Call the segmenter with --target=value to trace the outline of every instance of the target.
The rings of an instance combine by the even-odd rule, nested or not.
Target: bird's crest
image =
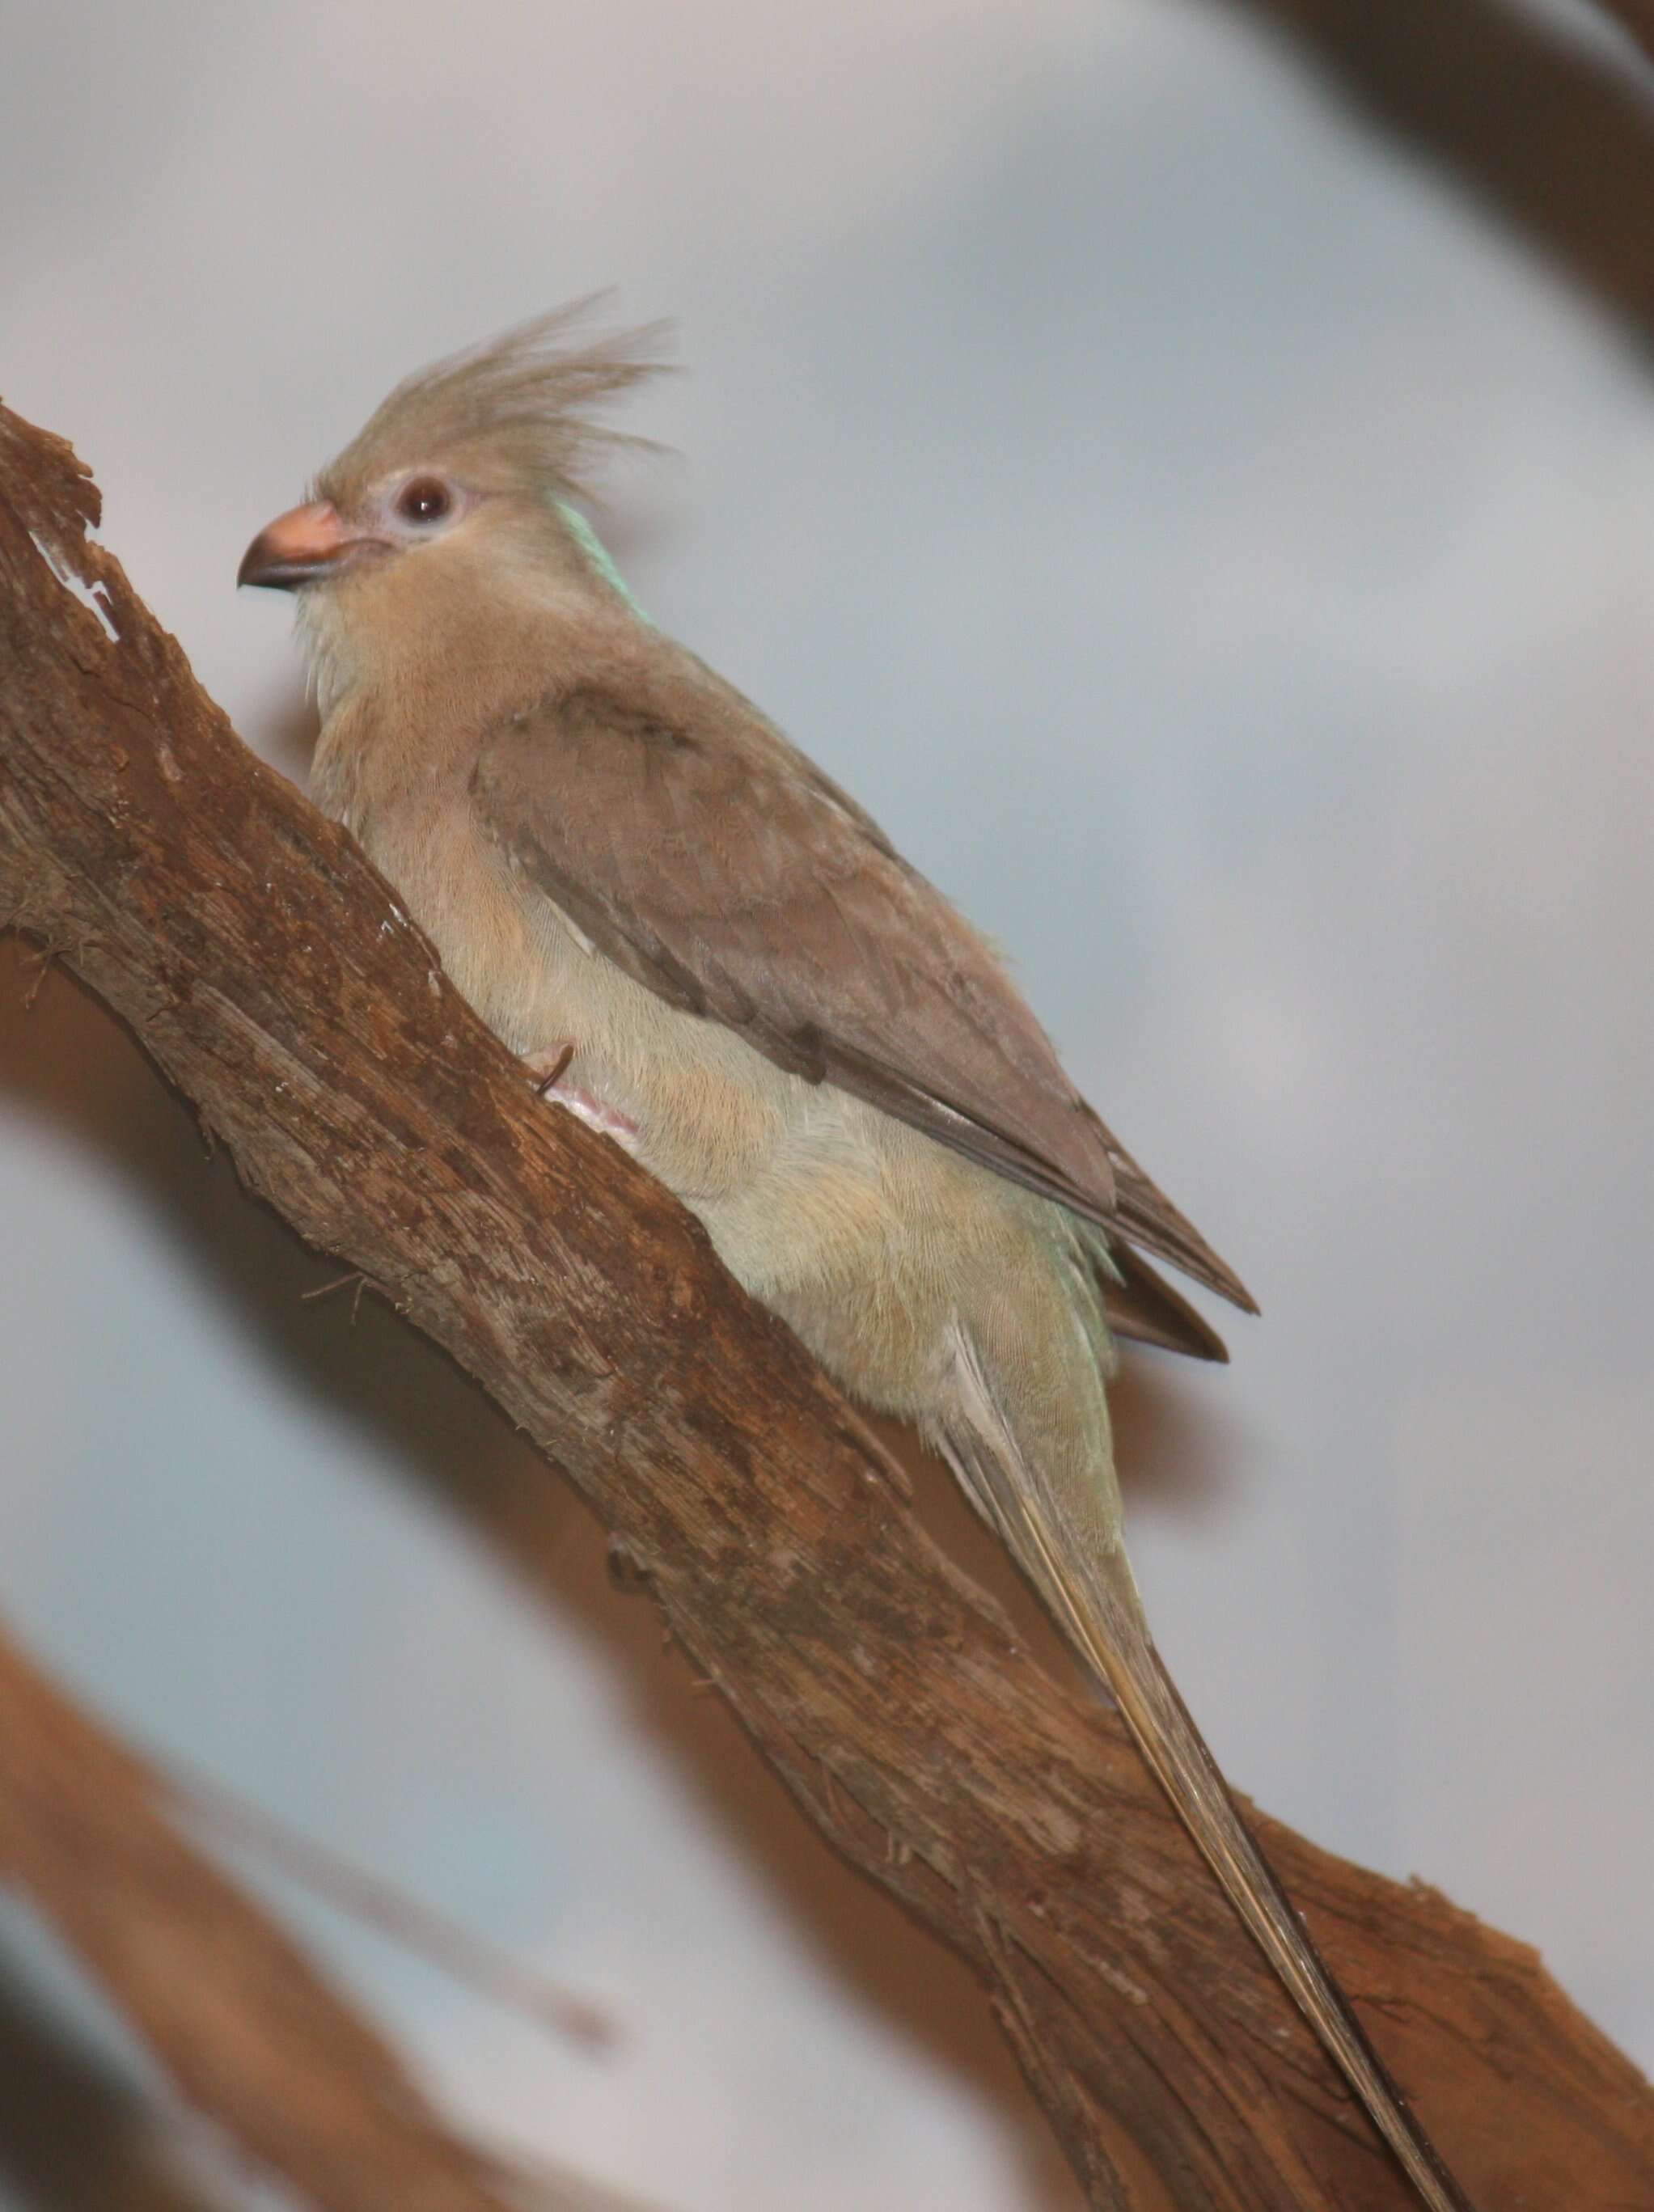
[[[615,431],[592,419],[589,411],[670,365],[661,359],[671,326],[661,322],[627,332],[593,331],[593,313],[611,295],[599,292],[564,306],[483,344],[447,357],[405,379],[380,406],[360,433],[318,478],[318,494],[344,507],[353,494],[397,467],[451,460],[533,483],[550,492],[583,492],[587,467],[595,454],[621,447],[648,447],[652,441]]]

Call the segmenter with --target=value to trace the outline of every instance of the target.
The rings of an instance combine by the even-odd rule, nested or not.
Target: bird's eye
[[[453,504],[452,495],[447,487],[441,479],[432,477],[417,477],[405,484],[398,494],[395,503],[398,513],[406,520],[418,524],[432,524],[447,516]]]

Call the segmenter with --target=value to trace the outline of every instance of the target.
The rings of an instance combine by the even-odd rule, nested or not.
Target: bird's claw
[[[544,1097],[556,1090],[575,1055],[575,1047],[572,1042],[565,1042],[559,1046],[525,1056],[525,1065],[528,1071],[530,1081],[538,1096]]]
[[[574,1042],[564,1042],[523,1057],[530,1084],[538,1096],[561,1105],[593,1128],[612,1138],[629,1152],[636,1153],[637,1124],[632,1118],[585,1088],[564,1081],[576,1049]]]

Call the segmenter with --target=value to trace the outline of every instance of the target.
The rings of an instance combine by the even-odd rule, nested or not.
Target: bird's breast
[[[723,1261],[751,1291],[781,1313],[841,1378],[866,1400],[898,1410],[922,1410],[953,1310],[960,1224],[976,1223],[981,1233],[1034,1201],[857,1098],[782,1071],[731,1029],[669,1005],[607,958],[504,854],[474,817],[465,779],[428,775],[365,754],[318,763],[317,799],[351,829],[435,946],[454,985],[509,1049],[558,1078],[590,1125],[611,1130],[704,1222]],[[984,1276],[1003,1272],[997,1255],[981,1263]]]
[[[636,1151],[645,1164],[698,1211],[749,1190],[783,1146],[796,1109],[792,1080],[723,1027],[669,1006],[608,959],[504,854],[476,818],[462,767],[431,769],[388,741],[378,726],[325,732],[311,780],[316,801],[353,831],[435,945],[454,986],[514,1053],[540,1057],[573,1045],[568,1083],[617,1122],[636,1129]]]

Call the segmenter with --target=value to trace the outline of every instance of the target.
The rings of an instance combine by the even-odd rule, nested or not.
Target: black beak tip
[[[304,564],[284,561],[271,554],[262,536],[254,539],[243,556],[236,574],[237,589],[250,586],[290,590],[310,572]]]

